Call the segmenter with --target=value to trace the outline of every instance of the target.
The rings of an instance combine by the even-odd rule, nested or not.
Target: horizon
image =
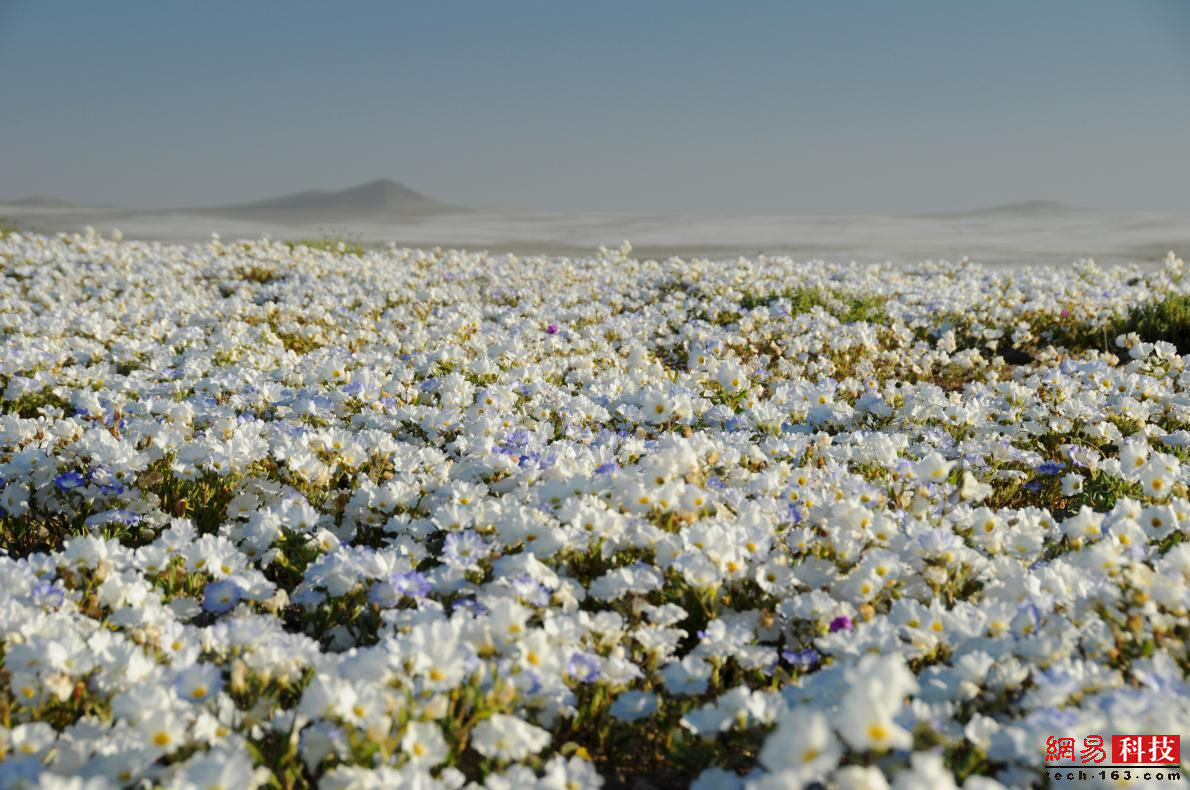
[[[501,210],[444,202],[433,195],[390,176],[381,176],[365,182],[338,187],[330,186],[316,186],[283,194],[230,197],[222,202],[202,205],[153,207],[104,203],[85,203],[51,195],[35,194],[15,196],[0,196],[0,205],[34,208],[97,208],[144,213],[171,213],[232,211],[299,197],[316,196],[334,197],[379,186],[399,188],[418,198],[437,204],[445,211],[480,212]],[[1043,197],[1035,197],[976,207],[930,211],[886,212],[785,212],[786,215],[797,216],[865,214],[909,217],[952,216],[1009,210],[1057,210],[1098,211],[1094,207]],[[729,212],[692,211],[688,212],[655,212],[575,211],[561,213],[654,216],[763,216],[763,213],[733,215]],[[541,211],[520,209],[520,213],[549,213]],[[401,220],[400,214],[394,214],[393,220]]]
[[[193,6],[57,4],[10,2],[0,5],[0,67],[22,77],[6,87],[11,113],[0,158],[0,181],[7,200],[29,196],[132,208],[216,206],[317,189],[337,190],[387,177],[442,202],[481,210],[643,214],[911,214],[964,211],[1039,200],[1102,209],[1188,215],[1190,109],[1190,7],[1176,3],[1063,2],[1037,7],[1022,1],[977,8],[930,2],[902,8],[867,2],[844,8],[766,4],[746,8],[603,5],[597,9],[514,4],[447,9],[363,4],[350,10],[294,2],[279,16],[267,8],[216,3]]]

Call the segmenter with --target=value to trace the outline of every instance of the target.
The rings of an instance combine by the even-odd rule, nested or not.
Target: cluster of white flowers
[[[89,234],[0,238],[0,408],[0,787],[401,787],[578,788],[626,778],[707,788],[1026,786],[1040,781],[1049,735],[1190,732],[1187,644],[1190,566],[1190,373],[1173,345],[1127,333],[1096,341],[1097,329],[1158,298],[1184,298],[1190,286],[1172,255],[1163,269],[988,270],[967,262],[906,268],[798,264],[785,258],[637,261],[627,247],[579,260],[388,248],[360,255],[262,241],[179,246],[120,241]]]

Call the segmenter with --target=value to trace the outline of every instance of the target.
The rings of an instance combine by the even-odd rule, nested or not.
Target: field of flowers
[[[1049,736],[1190,732],[1187,646],[1190,597],[1190,373],[1178,351],[1190,352],[1190,278],[1172,254],[1160,270],[1104,269],[1087,260],[1064,269],[988,270],[967,262],[906,267],[800,264],[785,258],[638,261],[626,245],[580,260],[393,248],[371,251],[264,241],[171,246],[84,235],[9,235],[0,240],[0,757],[0,787],[463,787],[472,782],[492,788],[674,787],[988,788],[1039,784]]]

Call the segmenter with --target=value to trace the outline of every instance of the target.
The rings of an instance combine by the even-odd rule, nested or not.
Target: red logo
[[[1180,735],[1113,735],[1111,745],[1111,760],[1114,765],[1143,765],[1176,764],[1180,763]],[[1093,764],[1103,763],[1107,757],[1103,738],[1098,735],[1090,735],[1083,738],[1081,751],[1076,751],[1076,739],[1051,736],[1046,739],[1046,763],[1066,761],[1074,763]]]
[[[1175,764],[1180,762],[1180,735],[1112,735],[1112,761],[1119,764]]]

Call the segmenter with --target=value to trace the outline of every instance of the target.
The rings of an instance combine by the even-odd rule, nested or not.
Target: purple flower
[[[557,334],[559,330],[557,325],[552,323],[547,326],[546,331],[547,334],[552,335]]]
[[[829,630],[833,633],[842,630],[850,631],[853,627],[853,622],[851,618],[845,615],[841,615],[830,622]]]
[[[550,601],[552,591],[527,575],[511,581],[511,585],[517,596],[535,606],[547,606]]]
[[[799,669],[806,670],[811,668],[819,662],[820,658],[820,654],[813,648],[809,648],[798,651],[783,650],[780,655],[786,662]]]
[[[1093,448],[1086,447],[1079,445],[1075,445],[1070,448],[1067,455],[1073,465],[1080,467],[1093,469],[1097,467],[1100,457],[1099,452]]]
[[[393,574],[386,579],[373,585],[368,592],[368,601],[382,608],[392,608],[397,606],[401,603],[402,599],[407,597],[419,601],[431,591],[432,585],[423,575],[414,571]]]
[[[395,591],[404,596],[419,598],[426,596],[432,589],[431,583],[420,573],[416,571],[408,571],[408,572],[393,574],[389,580]]]
[[[202,607],[207,612],[218,614],[226,613],[235,607],[242,597],[242,591],[236,583],[229,579],[208,583],[204,589]]]
[[[454,611],[463,610],[477,617],[482,617],[487,613],[485,608],[473,598],[461,598],[453,602],[452,607]]]
[[[445,537],[442,558],[445,563],[454,567],[473,568],[477,567],[478,561],[488,556],[490,550],[483,538],[473,531],[469,530],[461,532],[452,532]]]
[[[566,673],[580,682],[587,683],[594,682],[599,676],[599,663],[597,657],[577,650],[568,660],[566,668]]]
[[[1042,618],[1042,614],[1038,606],[1031,600],[1017,606],[1019,612],[1026,612],[1032,620],[1034,625],[1040,625]]]
[[[55,583],[45,581],[41,581],[34,586],[32,593],[35,602],[39,605],[45,608],[57,609],[64,603],[65,597],[65,590],[60,587]]]
[[[141,514],[125,509],[114,509],[93,514],[86,519],[85,523],[90,527],[95,527],[110,524],[119,524],[125,526],[133,526],[141,522],[143,518]]]

